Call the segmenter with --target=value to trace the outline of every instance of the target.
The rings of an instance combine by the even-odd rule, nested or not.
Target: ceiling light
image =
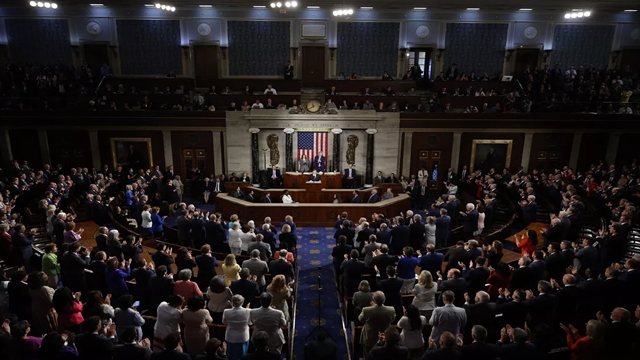
[[[276,5],[277,9],[278,8],[282,7],[282,3],[281,2],[277,2]]]
[[[570,19],[571,18],[571,14],[570,13],[566,13],[564,16],[565,19]]]
[[[148,7],[155,7],[155,5],[153,4],[146,4],[143,6]]]
[[[424,7],[415,7],[412,9],[417,10],[425,10],[428,8]]]
[[[254,5],[253,8],[266,8],[266,6],[262,5]]]
[[[468,11],[476,11],[480,10],[480,8],[467,8]]]
[[[289,8],[290,6],[291,8],[291,3],[287,1],[286,3],[285,1],[285,7]]]
[[[51,6],[52,5],[48,2],[45,2],[44,5],[45,8],[50,8]]]
[[[166,5],[161,5],[161,9],[164,10],[166,9]]]
[[[37,6],[37,3],[34,1],[30,1],[30,6],[35,7]]]
[[[156,8],[160,9],[162,5],[158,3],[156,3],[155,6]]]
[[[200,8],[210,8],[214,7],[212,5],[208,5],[204,4],[205,5],[199,5]]]
[[[275,8],[276,6],[276,4],[275,3],[271,3],[270,6],[271,8]]]
[[[589,17],[591,14],[591,12],[589,11],[585,11],[584,14],[585,17]]]
[[[353,9],[338,9],[333,11],[333,15],[336,16],[348,16],[353,15],[354,11]]]
[[[631,9],[626,9],[628,10],[624,10],[624,12],[636,12],[639,10]]]
[[[53,9],[57,9],[58,7],[59,6],[55,3],[51,3],[51,8]]]
[[[360,9],[365,10],[371,10],[374,8],[372,7],[360,7]]]
[[[577,15],[578,18],[582,18],[584,15],[584,13],[582,12],[578,12]]]
[[[320,6],[307,6],[307,9],[320,9]]]
[[[577,18],[577,13],[572,13],[571,16],[571,18]]]
[[[95,7],[101,7],[105,5],[103,4],[89,4],[90,6]]]
[[[532,8],[520,8],[519,11],[532,11]]]
[[[175,7],[171,7],[170,9],[173,13],[174,11],[175,13],[176,9]]]
[[[297,1],[292,1],[291,4],[292,7],[297,7],[298,5]]]

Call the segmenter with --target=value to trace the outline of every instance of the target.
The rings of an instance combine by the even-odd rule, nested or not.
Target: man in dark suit
[[[466,181],[468,180],[469,172],[466,165],[465,164],[459,172],[459,181],[462,182]]]
[[[541,323],[544,323],[551,327],[555,318],[556,301],[555,296],[551,294],[552,287],[550,283],[544,280],[538,282],[537,290],[538,288],[539,295],[535,297],[533,291],[527,291],[525,304],[528,308],[528,312],[531,318],[531,323],[529,326],[534,327]]]
[[[89,282],[89,290],[98,290],[105,294],[107,293],[106,273],[107,265],[105,261],[107,260],[107,254],[103,251],[98,251],[95,256],[95,260],[91,262],[88,268],[91,272]]]
[[[152,254],[151,258],[157,269],[161,266],[166,266],[168,273],[172,273],[171,266],[174,262],[172,255],[172,248],[168,248],[165,244],[158,242],[156,244],[156,249],[157,251]]]
[[[116,324],[112,323],[106,327],[102,327],[101,319],[97,316],[92,316],[84,320],[83,327],[85,332],[76,336],[75,343],[79,356],[80,360],[111,360],[114,347],[117,343],[116,334]]]
[[[343,179],[344,188],[349,189],[353,189],[355,186],[356,170],[354,169],[352,164],[348,164],[348,168],[344,170]]]
[[[523,328],[525,325],[525,321],[528,315],[528,309],[524,302],[526,295],[525,291],[521,289],[514,291],[512,295],[507,288],[500,292],[500,295],[496,302],[498,306],[498,313],[502,315],[500,323],[502,327],[507,324],[513,327],[518,327]]]
[[[320,151],[314,158],[313,169],[319,172],[325,172],[326,170],[326,157],[324,156],[322,151]]]
[[[361,199],[356,191],[353,191],[352,196],[353,194],[353,197],[351,201],[351,203],[362,203],[362,197]]]
[[[626,291],[627,289],[626,298],[628,299],[627,304],[627,309],[633,309],[634,304],[636,306],[640,304],[640,262],[637,258],[633,257],[625,262],[626,271],[620,274],[619,278],[625,285]]]
[[[113,351],[113,360],[135,360],[142,359],[149,360],[153,351],[149,348],[150,344],[149,339],[145,339],[139,342],[136,342],[137,334],[134,327],[131,326],[124,329],[121,334],[121,340],[125,343],[120,345],[116,345]]]
[[[456,178],[456,174],[457,173],[453,172],[452,168],[449,168],[447,173],[446,176],[445,182],[455,182]]]
[[[163,339],[164,350],[154,352],[151,356],[151,360],[191,360],[191,357],[187,354],[182,352],[181,348],[178,348],[181,342],[180,333],[171,333]]]
[[[447,242],[449,235],[449,231],[451,223],[451,219],[446,208],[440,208],[440,216],[435,219],[436,231],[435,235],[436,237],[436,248],[443,248],[447,246]]]
[[[174,169],[172,165],[171,165],[167,167],[167,169],[164,174],[164,179],[167,180],[173,180],[175,177],[175,173]]]
[[[31,258],[33,254],[32,246],[36,229],[34,228],[27,232],[26,227],[22,224],[17,224],[14,228],[14,234],[12,235],[13,253],[13,259],[17,267],[25,266],[25,269],[28,273],[32,271]]]
[[[420,250],[424,249],[424,244],[426,240],[425,232],[426,230],[425,225],[422,221],[421,215],[417,214],[413,218],[413,223],[409,226],[410,232],[410,243],[414,250]]]
[[[455,296],[453,304],[458,307],[463,307],[465,300],[464,294],[465,294],[467,286],[466,280],[462,276],[462,272],[458,269],[451,269],[447,271],[447,280],[442,280],[441,274],[438,274],[438,289],[443,293],[448,290],[453,292]],[[440,296],[439,304],[443,304],[442,296]]]
[[[269,186],[273,188],[277,188],[281,187],[282,180],[282,176],[281,175],[280,170],[277,169],[275,165],[271,166],[271,171],[269,171]]]
[[[327,337],[326,332],[322,329],[318,329],[316,340],[312,341],[308,343],[304,346],[304,360],[320,360],[337,359],[337,348],[335,344],[331,341],[327,341]]]
[[[347,259],[341,263],[340,271],[343,275],[342,281],[343,291],[343,295],[348,297],[352,297],[357,290],[360,282],[362,278],[362,275],[365,271],[365,266],[364,262],[358,259],[359,255],[358,251],[354,249],[350,252],[348,261]]]
[[[371,268],[385,269],[389,266],[394,266],[397,264],[398,258],[395,256],[388,254],[389,250],[388,246],[385,244],[381,244],[378,255],[376,255],[371,259],[370,264],[365,264]],[[380,276],[382,280],[387,278],[386,270],[383,274],[381,271]]]
[[[377,191],[378,190],[374,189],[372,190],[371,191],[371,195],[368,200],[367,203],[375,203],[379,201],[379,196],[377,195]]]
[[[201,254],[195,257],[195,261],[198,269],[197,283],[202,292],[206,292],[206,289],[209,285],[211,280],[216,274],[216,270],[215,268],[220,266],[218,261],[212,254],[210,245],[206,244],[201,247]]]
[[[536,282],[540,280],[545,279],[546,266],[546,262],[544,260],[544,253],[540,250],[535,250],[532,255],[532,259],[533,261],[529,264],[529,268],[533,274],[534,282]]]
[[[272,260],[269,265],[270,273],[274,278],[277,275],[281,274],[285,276],[287,282],[290,282],[294,276],[293,267],[286,259],[288,251],[285,249],[280,249],[279,253],[280,257],[276,260]]]
[[[454,63],[446,70],[445,74],[445,78],[449,80],[454,80],[458,78],[459,72],[458,74],[459,71],[456,64]]]
[[[632,314],[627,310],[618,306],[612,311],[611,316],[612,323],[606,323],[603,332],[604,344],[603,353],[608,359],[625,360],[635,359],[638,353],[633,350],[638,343],[637,336],[638,331],[631,321]],[[601,321],[605,321],[603,317]]]
[[[462,269],[463,276],[467,283],[467,292],[471,295],[476,294],[480,291],[485,290],[485,286],[486,282],[490,275],[489,269],[485,266],[487,262],[484,257],[480,256],[475,261],[476,268],[467,269],[468,264],[462,264],[463,271]],[[475,323],[468,321],[468,325],[469,324],[473,325]]]
[[[451,220],[451,225],[454,226],[456,222],[456,218],[458,214],[458,210],[459,201],[453,195],[449,195],[446,203],[441,205],[441,207],[443,207],[447,210],[447,214],[450,216]]]
[[[180,243],[184,246],[191,247],[192,243],[190,235],[191,229],[191,220],[189,215],[188,210],[182,210],[180,215],[176,220],[176,224],[178,228],[178,235]]]
[[[621,233],[621,225],[618,223],[614,223],[609,226],[609,234],[602,233],[600,234],[605,236],[598,237],[601,247],[601,259],[602,257],[601,269],[605,268],[615,263],[620,263],[625,255],[628,243],[627,236]]]
[[[261,294],[258,284],[254,281],[250,280],[250,270],[247,268],[243,268],[239,273],[240,279],[232,282],[229,287],[233,294],[238,294],[243,296],[245,300],[243,306],[244,307],[251,303],[251,307],[258,307],[258,304],[255,298]]]
[[[341,225],[340,228],[338,228],[334,234],[334,238],[336,241],[336,245],[338,245],[340,236],[344,235],[346,239],[346,243],[353,247],[353,242],[355,235],[355,229],[351,229],[351,221],[347,220],[344,220]]]
[[[538,359],[540,355],[539,354],[536,347],[533,343],[528,342],[528,335],[526,331],[521,328],[513,328],[510,332],[505,331],[501,334],[501,338],[497,345],[500,360],[531,360]],[[505,345],[510,339],[511,343]]]
[[[390,244],[391,236],[391,232],[389,228],[388,227],[387,223],[381,223],[379,227],[378,231],[376,234],[377,238],[377,242],[388,245]]]
[[[410,231],[409,227],[405,225],[405,220],[401,217],[396,217],[396,226],[391,229],[391,241],[390,250],[391,254],[396,255],[402,255],[403,248],[410,245],[410,241],[409,239],[410,235]]]
[[[544,240],[544,247],[554,242],[559,244],[563,240],[565,240],[561,237],[563,229],[562,230],[561,221],[558,217],[551,220],[550,228],[541,230]]]
[[[62,282],[74,292],[86,292],[86,287],[85,273],[84,269],[90,265],[90,256],[91,248],[88,248],[81,252],[82,248],[79,242],[76,242],[69,245],[69,251],[63,255],[60,261],[62,276]]]
[[[474,233],[478,228],[478,221],[479,213],[475,210],[475,206],[469,202],[466,206],[466,212],[459,212],[464,218],[464,231],[465,239],[471,239],[474,237]]]
[[[396,314],[396,322],[403,316],[403,308],[402,303],[401,290],[405,281],[396,277],[396,271],[394,266],[388,265],[385,270],[387,278],[383,280],[380,274],[380,269],[376,268],[376,274],[378,290],[383,292],[385,295],[385,301],[384,305],[394,307]]]
[[[348,213],[346,212],[342,212],[339,218],[335,221],[334,226],[335,229],[339,229],[344,221],[347,220],[348,216]]]
[[[512,271],[512,277],[509,289],[513,292],[518,289],[527,290],[533,289],[535,285],[535,281],[533,273],[529,267],[531,261],[528,257],[523,257],[518,260],[518,267]]]
[[[614,266],[610,266],[604,271],[605,279],[602,284],[601,291],[602,296],[600,310],[605,317],[608,317],[615,307],[622,302],[621,300],[626,294],[625,284],[619,278],[619,271]]]
[[[529,195],[526,201],[523,201],[522,208],[524,227],[528,226],[528,225],[536,220],[537,209],[537,205],[535,201],[535,195]]]
[[[421,269],[421,271],[428,271],[431,273],[433,280],[438,278],[437,272],[441,271],[444,255],[435,251],[435,246],[432,244],[428,244],[426,248],[427,252],[426,254],[419,258],[419,263],[418,265]]]
[[[464,294],[465,298],[465,302],[464,306],[467,316],[467,325],[465,330],[464,328],[464,337],[468,339],[472,337],[472,327],[479,325],[486,329],[491,335],[496,333],[494,325],[496,322],[496,303],[489,303],[490,297],[486,291],[478,291],[475,295],[474,304],[471,304],[471,296],[467,293]]]
[[[397,329],[391,327],[384,332],[385,335],[379,334],[378,342],[372,349],[366,358],[370,360],[383,360],[394,359],[398,360],[409,359],[409,350],[405,347],[400,345],[401,338]]]
[[[124,259],[127,260],[131,259],[131,264],[136,264],[140,258],[140,254],[143,252],[142,245],[142,237],[136,240],[134,235],[128,235],[125,240],[122,246],[122,251]]]
[[[486,328],[481,325],[474,325],[471,329],[471,338],[473,342],[459,348],[461,355],[461,360],[495,360],[498,356],[498,348],[493,344],[484,343],[486,342],[488,336],[488,332]]]
[[[341,266],[353,249],[352,245],[346,243],[349,241],[345,235],[338,235],[336,238],[336,246],[332,250],[333,265],[335,270],[336,282],[339,282],[339,277]],[[340,230],[340,228],[336,233]]]
[[[255,202],[254,193],[254,191],[252,190],[245,196],[244,200],[250,202]]]
[[[593,243],[595,242],[595,238],[584,238],[582,240],[583,248],[579,249],[577,243],[574,242],[572,245],[575,250],[575,256],[574,265],[577,261],[578,270],[581,275],[584,275],[584,270],[589,269],[592,271],[601,271],[598,267],[599,259],[598,251],[593,247]]]
[[[581,303],[586,302],[584,298],[584,291],[576,286],[575,287],[576,280],[575,276],[570,274],[565,274],[562,278],[563,285],[562,289],[555,279],[552,280],[552,286],[556,289],[554,293],[556,304],[556,321],[563,324],[576,324],[578,319],[578,310],[583,308]]]
[[[273,203],[273,202],[270,197],[270,193],[268,191],[262,199],[262,203]]]
[[[206,244],[210,246],[212,251],[217,252],[225,252],[227,246],[224,242],[226,241],[226,232],[221,223],[221,219],[214,214],[209,216],[209,220],[204,226],[206,235],[205,240]]]
[[[461,356],[460,352],[456,347],[457,339],[452,333],[448,331],[444,331],[441,335],[438,341],[439,347],[438,349],[434,340],[430,339],[429,349],[423,355],[422,359],[427,360],[460,360]]]
[[[369,239],[370,235],[374,235],[374,230],[370,228],[369,224],[368,222],[364,222],[361,224],[362,228],[358,233],[356,240],[356,243],[360,244],[357,247],[360,252],[364,246]]]
[[[557,281],[555,282],[561,283],[563,277],[566,273],[567,266],[565,257],[561,254],[560,244],[556,242],[551,242],[547,247],[548,254],[545,260],[547,273],[549,278]]]
[[[460,263],[464,264],[468,264],[472,260],[467,250],[465,250],[463,241],[458,241],[454,247],[449,249],[444,256],[443,262],[447,262],[446,271],[448,271],[453,268],[457,269],[461,269]]]
[[[321,181],[321,177],[320,176],[315,169],[311,172],[313,173],[309,175],[309,177],[308,181],[314,182],[318,182]]]
[[[294,75],[294,66],[290,64],[292,63],[289,61],[287,61],[287,65],[284,68],[284,79],[290,80],[293,79]]]

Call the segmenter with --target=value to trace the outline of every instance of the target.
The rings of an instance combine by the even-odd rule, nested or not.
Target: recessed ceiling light
[[[101,7],[105,5],[103,4],[89,4],[90,6],[95,7]]]
[[[155,7],[155,5],[153,4],[146,4],[143,6],[148,7]]]
[[[253,8],[266,8],[266,6],[262,5],[254,5]]]
[[[624,10],[624,12],[636,12],[639,10],[633,9],[626,9],[628,10]]]
[[[523,11],[532,11],[532,9],[530,8],[521,8],[518,10]]]
[[[214,6],[210,5],[204,4],[203,5],[199,5],[200,8],[211,8]]]
[[[468,11],[476,11],[480,10],[480,8],[467,8]]]
[[[374,8],[372,7],[360,7],[360,9],[365,10],[371,10]]]
[[[415,7],[412,9],[417,10],[425,10],[428,8],[424,7]]]
[[[320,9],[320,6],[307,6],[307,9]]]
[[[573,12],[578,12],[584,10],[582,9],[572,9]]]

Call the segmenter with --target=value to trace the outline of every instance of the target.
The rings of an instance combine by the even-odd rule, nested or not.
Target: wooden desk
[[[541,230],[550,228],[548,224],[542,223],[532,222],[529,226],[517,233],[505,239],[505,240],[516,244],[516,237],[520,238],[524,236],[528,233],[528,230],[535,230],[538,235],[538,249],[542,249],[543,239]]]
[[[328,203],[296,203],[292,204],[272,203],[250,203],[243,200],[236,199],[226,194],[219,194],[215,200],[216,208],[222,212],[223,217],[228,218],[233,214],[237,214],[242,220],[261,219],[268,216],[277,222],[283,220],[286,215],[291,215],[299,226],[332,226],[339,215],[344,211],[348,212],[350,218],[355,219],[362,217],[369,218],[372,213],[381,213],[389,217],[394,216],[411,208],[411,201],[408,195],[402,194],[392,199],[386,200],[371,204],[364,203],[360,204],[342,203],[338,204]],[[269,190],[273,195],[274,191]],[[292,197],[297,195],[297,191]]]
[[[304,189],[308,191],[314,191],[318,192],[324,189],[337,189],[342,188],[342,173],[325,173],[320,176],[322,182],[318,183],[308,183],[310,173],[287,172],[283,174],[284,182],[284,188],[295,189]],[[318,187],[319,184],[322,187]]]

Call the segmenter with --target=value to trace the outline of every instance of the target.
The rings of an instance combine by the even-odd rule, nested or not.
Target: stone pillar
[[[296,131],[292,128],[286,128],[282,131],[285,133],[285,171],[289,172],[298,170],[294,161],[293,154],[293,133]]]
[[[462,132],[454,132],[453,137],[452,147],[451,160],[451,167],[454,172],[458,172],[459,168],[460,168],[459,161],[460,156],[461,138]]]
[[[365,185],[370,185],[373,183],[374,161],[374,138],[377,131],[376,129],[367,129],[366,132],[368,134],[367,139],[366,165]]]
[[[530,159],[532,141],[533,137],[533,133],[526,133],[525,135],[523,149],[522,158],[520,164],[520,166],[522,166],[524,171],[527,173]]]
[[[340,171],[341,156],[340,157],[341,151],[341,135],[343,130],[339,128],[335,128],[331,130],[333,134],[333,140],[332,163],[332,169],[335,173]]]
[[[213,143],[213,147],[214,165],[213,174],[217,175],[223,173],[223,167],[224,169],[223,162],[222,154],[221,131],[212,131]]]
[[[90,130],[89,133],[90,146],[91,150],[92,160],[93,166],[97,169],[102,169],[104,164],[101,164],[101,158],[99,148],[98,136],[96,130]],[[108,164],[110,168],[114,165]]]
[[[42,163],[45,164],[51,164],[51,160],[50,155],[48,139],[47,135],[46,130],[42,129],[37,130],[37,132],[39,141]]]
[[[13,159],[12,151],[11,147],[11,143],[8,129],[1,129],[0,138],[0,154],[2,155],[1,164],[9,168]]]
[[[582,133],[574,133],[574,137],[573,139],[571,153],[569,163],[569,167],[573,169],[576,169],[581,145]]]
[[[169,166],[174,165],[174,170],[176,174],[183,174],[183,179],[187,175],[184,173],[185,169],[177,169],[176,164],[173,164],[173,155],[172,146],[171,131],[163,130],[162,133],[163,137],[164,159],[165,164],[165,168]]]
[[[259,146],[258,133],[260,132],[260,128],[250,128],[249,131],[251,134],[251,152],[252,178],[254,184],[260,184],[259,173],[259,168],[260,170],[259,161]]]
[[[607,165],[611,165],[616,163],[617,152],[618,150],[621,134],[622,133],[611,133],[609,136],[608,146],[606,156],[606,160],[605,160]]]
[[[399,177],[403,175],[409,179],[411,175],[411,166],[412,146],[412,142],[413,132],[405,132],[400,136],[400,140],[403,145],[403,159],[399,173]]]

